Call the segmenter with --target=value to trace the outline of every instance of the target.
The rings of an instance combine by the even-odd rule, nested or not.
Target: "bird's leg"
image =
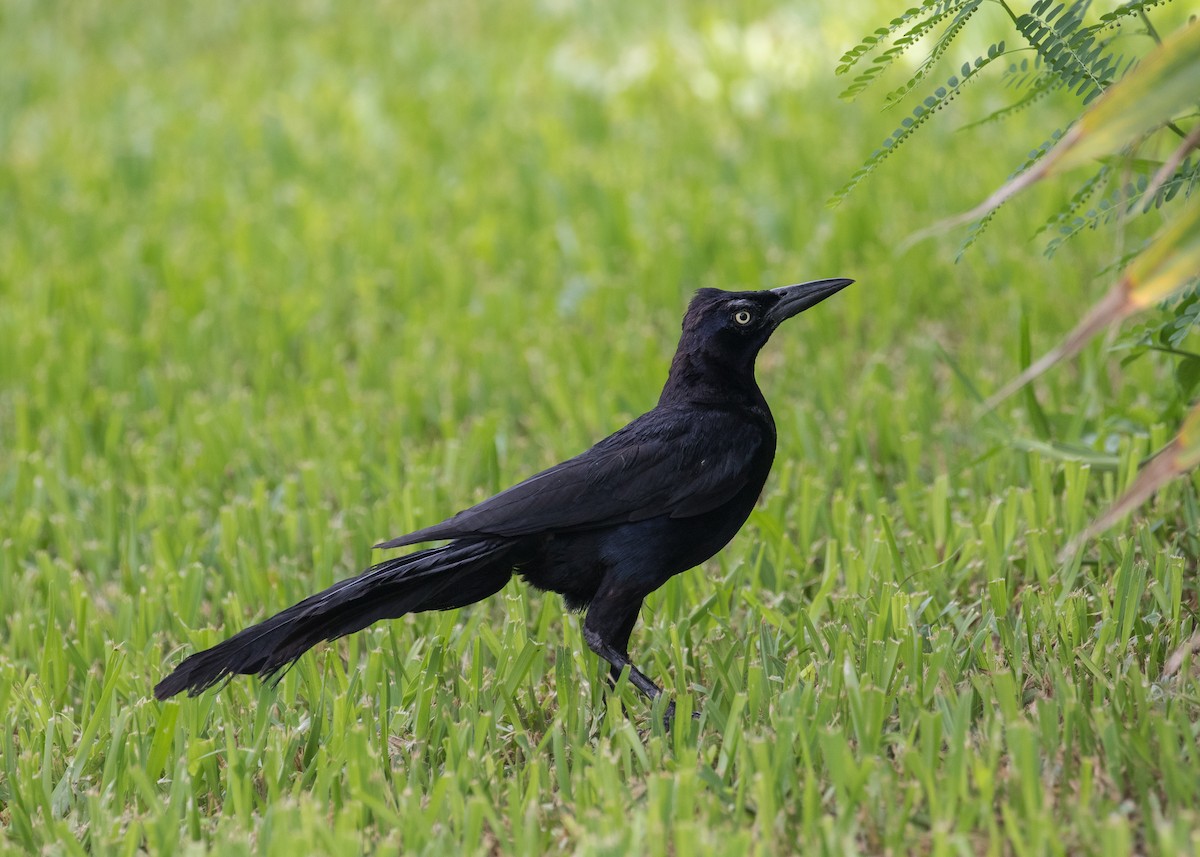
[[[630,610],[627,617],[617,629],[611,644],[614,649],[628,661],[629,657],[628,646],[632,631],[638,619],[642,602],[640,601]],[[610,686],[615,687],[620,677],[623,667],[610,663]]]
[[[612,644],[605,641],[595,630],[588,627],[589,623],[585,620],[583,635],[589,647],[601,657],[610,663],[610,684],[615,684],[623,668],[628,667],[630,683],[651,701],[662,694],[662,690],[648,677],[632,664],[627,654],[616,649]],[[673,700],[668,702],[663,715],[664,727],[669,730],[675,718],[676,705]],[[691,715],[692,719],[700,719],[699,711],[693,711]],[[591,611],[587,616],[590,620]]]
[[[646,697],[652,701],[662,694],[661,688],[634,666],[627,652],[628,641],[639,614],[645,591],[606,580],[590,604],[584,623],[583,636],[590,649],[610,664],[610,681],[615,683],[623,669],[629,667],[629,682]],[[675,705],[672,700],[666,707],[663,718],[665,726],[669,729],[675,714]],[[698,712],[693,712],[693,718],[699,718]]]
[[[626,650],[632,629],[636,622],[642,601],[642,594],[610,584],[603,586],[591,603],[584,622],[583,633],[585,641],[594,652],[610,664],[610,676],[615,683],[623,668],[629,667],[629,682],[651,701],[662,693],[661,688],[633,665]]]
[[[589,628],[585,619],[583,635],[589,647],[598,655],[610,664],[610,676],[614,670],[618,678],[623,668],[628,667],[630,683],[651,701],[662,694],[662,690],[652,680],[634,666],[627,655],[620,652],[610,643],[605,640],[593,629]]]

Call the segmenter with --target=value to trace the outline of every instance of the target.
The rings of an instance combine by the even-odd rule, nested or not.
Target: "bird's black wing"
[[[438,524],[380,544],[375,547],[388,548],[428,541],[477,536],[510,537],[585,529],[667,515],[681,519],[706,513],[732,499],[759,470],[754,465],[765,453],[767,466],[774,451],[764,426],[730,412],[715,410],[703,411],[659,408],[642,416],[578,456],[546,470]]]

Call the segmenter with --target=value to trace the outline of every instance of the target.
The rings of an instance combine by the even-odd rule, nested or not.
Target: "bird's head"
[[[668,388],[679,385],[692,386],[692,382],[717,381],[723,376],[752,377],[755,358],[772,333],[785,321],[814,306],[852,283],[850,279],[832,278],[759,291],[732,292],[708,288],[697,291],[683,320],[683,333],[672,366]]]
[[[784,321],[819,303],[852,283],[851,279],[836,278],[820,280],[761,291],[732,292],[709,288],[699,290],[694,297],[684,318],[683,327],[685,334],[691,332],[733,351],[757,351]]]

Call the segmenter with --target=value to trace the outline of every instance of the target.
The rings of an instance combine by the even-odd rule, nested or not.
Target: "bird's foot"
[[[676,703],[672,700],[667,705],[664,711],[663,717],[663,721],[665,729],[670,730],[675,718],[676,712]],[[691,719],[696,720],[700,720],[700,712],[694,709],[691,713]]]

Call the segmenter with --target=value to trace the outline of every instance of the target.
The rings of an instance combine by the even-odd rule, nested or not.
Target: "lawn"
[[[1140,460],[1171,437],[1171,364],[1145,359],[1126,367],[1100,342],[990,418],[979,419],[978,400],[1022,368],[1022,331],[1042,350],[1068,329],[1103,286],[1112,236],[1088,233],[1047,261],[1030,236],[1063,189],[1046,188],[1005,209],[960,264],[953,262],[960,234],[897,251],[912,230],[978,202],[1041,140],[1045,113],[967,135],[954,132],[971,114],[932,124],[835,210],[825,202],[899,121],[872,101],[840,102],[836,57],[896,10],[881,4],[542,2],[164,4],[10,0],[0,7],[0,617],[0,850],[53,854],[548,854],[1190,854],[1200,848],[1200,673],[1189,659],[1169,678],[1163,662],[1196,631],[1199,505],[1194,482],[1178,482],[1071,562],[1055,556],[1130,480]],[[604,673],[560,599],[512,584],[469,609],[392,620],[306,655],[275,687],[243,678],[196,698],[154,702],[150,688],[182,657],[370,564],[372,543],[427,525],[587,446],[655,403],[689,295],[696,287],[765,288],[830,275],[859,282],[780,330],[758,363],[780,429],[778,460],[758,508],[729,548],[652,596],[632,640],[635,660],[698,718],[669,731],[629,686],[607,706]],[[1045,443],[1046,430],[1079,453],[1066,459]]]

